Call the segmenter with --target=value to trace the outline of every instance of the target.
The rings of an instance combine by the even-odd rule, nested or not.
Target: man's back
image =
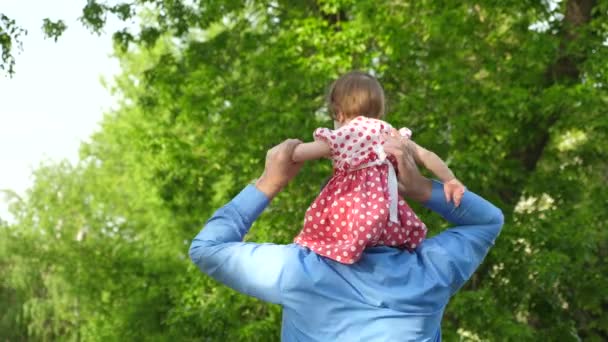
[[[345,265],[317,255],[295,244],[284,245],[245,243],[241,242],[252,223],[269,203],[262,194],[250,185],[227,205],[216,212],[192,243],[190,253],[192,259],[202,271],[236,290],[283,306],[282,340],[287,341],[440,341],[440,324],[443,311],[449,299],[469,278],[483,259],[499,233],[503,223],[502,213],[493,205],[471,192],[466,192],[458,209],[446,202],[441,185],[434,182],[431,197],[425,205],[457,225],[425,241],[412,253],[388,247],[367,248],[360,261],[353,265]]]
[[[420,247],[414,254],[389,247],[380,247],[368,248],[360,261],[353,265],[345,265],[320,256],[296,245],[292,245],[296,252],[297,258],[286,270],[283,280],[283,325],[282,340],[287,341],[388,341],[415,340],[435,340],[439,335],[439,328],[442,315],[451,293],[450,288],[445,286],[447,279],[437,279],[438,275],[427,271],[431,269],[425,264],[425,247]]]

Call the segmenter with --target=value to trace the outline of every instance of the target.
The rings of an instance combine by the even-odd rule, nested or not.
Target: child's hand
[[[465,186],[457,179],[456,178],[444,183],[444,192],[447,203],[453,201],[455,206],[458,207],[460,204],[463,195],[466,190]]]

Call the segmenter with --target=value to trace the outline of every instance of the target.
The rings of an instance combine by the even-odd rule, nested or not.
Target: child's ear
[[[345,118],[344,114],[342,112],[338,112],[336,116],[336,120],[340,123],[343,123]]]

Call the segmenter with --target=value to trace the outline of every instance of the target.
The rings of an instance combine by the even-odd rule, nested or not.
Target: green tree
[[[111,86],[120,103],[117,109],[106,114],[101,128],[82,149],[78,165],[59,164],[41,167],[26,198],[13,206],[16,223],[2,226],[0,242],[0,305],[9,308],[0,318],[0,328],[12,339],[149,339],[278,341],[281,309],[235,293],[199,273],[186,258],[188,243],[215,210],[261,172],[266,149],[289,136],[309,140],[315,127],[331,125],[323,107],[324,92],[332,78],[353,68],[371,71],[382,81],[389,98],[388,122],[413,128],[415,141],[443,156],[467,186],[502,207],[508,223],[490,256],[474,276],[453,299],[444,316],[443,329],[445,340],[478,339],[502,341],[571,340],[601,341],[608,338],[607,303],[607,193],[602,189],[607,179],[607,53],[608,3],[588,0],[568,0],[558,4],[527,1],[448,2],[444,1],[214,1],[208,2],[148,1],[146,7],[135,1],[125,14],[144,16],[140,32],[119,31],[115,36],[123,72]],[[293,184],[275,199],[247,239],[288,244],[301,226],[301,216],[330,170],[328,163],[316,162],[306,166]],[[83,15],[92,27],[102,28],[105,14],[116,8],[89,2]],[[444,228],[440,220],[417,208],[434,234]]]

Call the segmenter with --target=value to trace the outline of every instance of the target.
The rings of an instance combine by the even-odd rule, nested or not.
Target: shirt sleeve
[[[504,221],[502,211],[481,197],[470,191],[465,192],[459,207],[445,201],[442,184],[434,180],[433,185],[432,196],[425,206],[439,214],[451,223],[456,225],[423,242],[419,249],[428,265],[433,268],[442,281],[450,285],[452,294],[458,290],[472,275],[481,263],[494,243],[501,231]]]
[[[288,246],[284,245],[249,243],[243,242],[243,238],[253,223],[269,203],[268,198],[253,185],[249,185],[229,203],[215,212],[192,242],[189,251],[190,258],[202,272],[207,274],[222,283],[242,293],[270,302],[280,304],[282,299],[281,292],[281,283],[286,264],[293,250]]]

